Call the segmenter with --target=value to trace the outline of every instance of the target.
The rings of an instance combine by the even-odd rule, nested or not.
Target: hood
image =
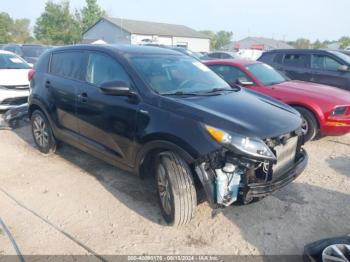
[[[263,139],[275,137],[289,133],[298,129],[301,125],[301,121],[300,114],[291,107],[272,98],[254,92],[243,89],[237,92],[224,93],[220,95],[206,96],[198,96],[183,98],[168,98],[167,100],[177,104],[170,105],[168,109],[180,114],[190,117],[204,124],[210,125],[214,127],[251,137],[257,137]]]
[[[350,104],[350,92],[335,87],[319,84],[307,82],[299,81],[289,81],[270,86],[276,88],[276,90],[284,91],[292,94],[296,94],[306,96],[311,98],[315,98],[325,100],[337,104]]]
[[[7,86],[18,86],[29,85],[28,77],[28,73],[30,69],[0,69],[0,85]]]

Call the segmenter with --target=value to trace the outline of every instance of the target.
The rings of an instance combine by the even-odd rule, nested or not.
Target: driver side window
[[[341,64],[332,58],[328,56],[322,55],[313,55],[312,58],[312,68],[315,69],[329,71],[337,71],[338,69],[342,64]]]
[[[97,86],[98,86],[104,82],[113,81],[121,81],[130,84],[130,80],[127,74],[120,64],[112,58],[107,55],[100,53],[91,53],[89,56],[87,72],[86,81]]]
[[[209,65],[210,69],[211,69],[229,84],[235,84],[239,81],[246,82],[254,82],[248,75],[238,68],[232,66],[226,65]]]

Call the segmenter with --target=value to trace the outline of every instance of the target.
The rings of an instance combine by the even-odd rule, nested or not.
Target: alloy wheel
[[[169,179],[168,179],[164,166],[160,163],[158,167],[157,174],[157,181],[159,194],[161,202],[161,203],[166,214],[169,215],[171,214],[171,196]]]
[[[35,140],[40,147],[44,148],[48,146],[49,144],[49,132],[46,124],[44,120],[41,116],[37,115],[34,120],[33,123],[33,132]]]
[[[302,131],[305,133],[303,134],[307,134],[309,130],[309,125],[306,119],[303,117],[302,120],[302,127],[301,125]]]

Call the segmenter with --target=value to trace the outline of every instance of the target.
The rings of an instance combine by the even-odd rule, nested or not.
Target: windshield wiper
[[[205,93],[215,93],[225,91],[237,91],[241,89],[239,88],[215,88]]]
[[[205,92],[206,93],[196,92],[189,92],[177,91],[177,92],[161,93],[160,94],[160,95],[169,96],[208,96],[213,95],[213,94]]]

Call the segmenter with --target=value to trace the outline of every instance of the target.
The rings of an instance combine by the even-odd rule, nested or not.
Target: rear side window
[[[85,72],[85,56],[84,52],[78,51],[66,51],[64,52],[53,53],[51,58],[50,73],[54,75],[76,80],[84,80]]]
[[[47,54],[43,54],[36,63],[35,65],[35,69],[42,72],[48,72],[48,67],[50,59],[50,53],[45,53]]]
[[[342,64],[338,62],[332,58],[328,56],[324,55],[313,55],[312,57],[312,61],[311,65],[313,69],[329,71],[337,71],[338,69]]]
[[[273,57],[273,62],[278,64],[282,64],[283,60],[283,54],[276,54],[274,58]]]
[[[288,66],[299,67],[304,67],[304,68],[308,66],[308,55],[300,54],[286,54],[284,58],[284,65]]]
[[[276,54],[272,53],[263,53],[261,57],[258,60],[266,63],[270,63],[272,61]]]
[[[110,56],[100,53],[90,53],[89,58],[87,72],[86,81],[90,83],[98,86],[104,82],[115,81],[122,81],[130,85],[130,80],[127,74],[120,64]]]

